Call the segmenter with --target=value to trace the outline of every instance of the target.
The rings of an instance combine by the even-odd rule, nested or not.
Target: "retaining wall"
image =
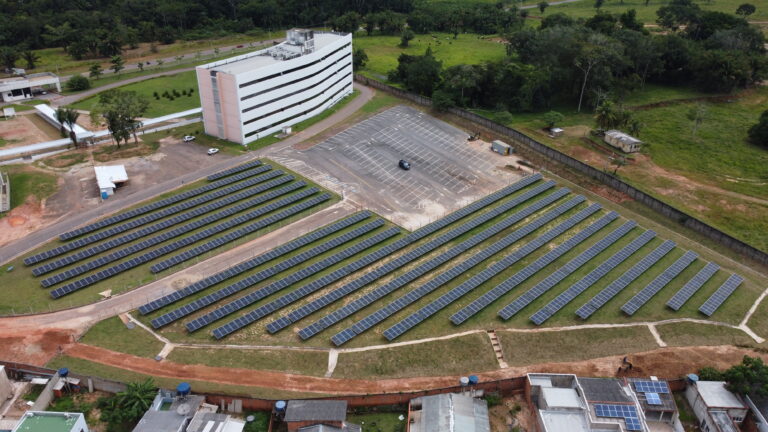
[[[543,144],[528,136],[516,130],[461,108],[450,108],[448,112],[481,126],[510,139],[518,146],[522,146],[547,158],[594,179],[631,198],[673,221],[693,230],[738,253],[762,264],[768,265],[768,253],[760,250],[717,229],[698,219],[666,203],[655,198],[608,173],[595,168]],[[378,89],[423,106],[431,106],[431,98],[411,93],[407,91],[390,86],[379,81],[356,74],[355,80],[368,86]]]

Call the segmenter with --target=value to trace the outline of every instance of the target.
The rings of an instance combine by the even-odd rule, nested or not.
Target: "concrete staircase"
[[[500,368],[504,369],[509,367],[505,360],[504,360],[502,347],[496,334],[495,330],[488,330],[487,333],[491,343],[498,363]]]

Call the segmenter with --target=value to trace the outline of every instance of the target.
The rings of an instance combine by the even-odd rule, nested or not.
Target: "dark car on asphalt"
[[[404,160],[400,160],[398,164],[399,167],[404,170],[409,170],[411,169],[411,165],[408,161]]]

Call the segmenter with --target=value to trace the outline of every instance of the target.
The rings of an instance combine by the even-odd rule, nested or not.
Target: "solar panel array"
[[[266,165],[256,169],[245,172],[233,177],[208,184],[204,186],[180,193],[174,195],[168,198],[153,202],[141,207],[123,212],[69,232],[64,233],[59,236],[61,240],[67,240],[137,216],[187,199],[235,182],[266,172],[272,169],[270,165]]]
[[[371,282],[393,271],[406,265],[440,247],[452,240],[482,225],[546,190],[550,188],[550,184],[543,184],[516,197],[471,220],[427,243],[418,247],[411,251],[398,257],[366,275],[361,278],[361,282],[355,281],[315,301],[329,303],[328,299],[334,301],[359,289]],[[371,293],[341,308],[313,323],[299,332],[299,336],[303,339],[309,338],[360,309],[361,302],[371,299],[374,293]],[[413,270],[404,276],[414,276]]]
[[[73,282],[51,291],[52,298],[58,298],[120,273],[157,258],[171,251],[209,236],[211,231],[232,224],[242,223],[256,216],[250,216],[259,213],[264,214],[282,206],[278,200],[257,210],[235,218],[217,226],[200,232],[173,243],[151,251],[140,256],[98,272],[85,278]],[[330,194],[323,194],[317,197],[302,202],[229,234],[210,241],[220,246],[230,240],[222,240],[235,233],[235,239],[242,237],[242,232],[252,232],[305,210],[330,199]],[[311,188],[304,192],[317,192],[317,188]]]
[[[229,169],[218,172],[208,176],[207,180],[211,181],[220,179],[245,170],[258,166],[262,163],[258,160],[255,160]]]
[[[178,227],[111,253],[43,280],[41,284],[47,287],[95,269],[148,248],[172,239],[218,220],[224,219],[237,213],[306,186],[304,182],[297,182],[283,188],[275,190],[216,213]],[[118,245],[139,239],[151,233],[150,231],[140,230],[73,255],[80,260],[110,249]],[[175,217],[158,224],[164,229],[169,228],[177,222]],[[300,193],[280,201],[285,205],[300,199]],[[208,213],[211,209],[200,208],[192,212]],[[194,235],[197,240],[204,238],[201,234],[209,230]],[[175,247],[167,249],[166,253],[179,248]],[[227,202],[221,205],[228,205],[232,202]]]
[[[152,320],[152,326],[157,329],[203,308],[277,274],[281,272],[302,264],[309,260],[384,225],[384,221],[379,219],[332,239],[290,258],[277,263],[270,267],[235,283],[169,312],[157,318]],[[195,291],[188,291],[187,296]]]
[[[509,319],[531,303],[584,265],[632,230],[637,224],[633,221],[629,221],[624,224],[604,237],[561,267],[499,311],[498,314],[504,321]],[[565,254],[581,242],[574,238],[573,244],[567,246],[564,244],[558,247],[563,247]],[[618,219],[618,214],[611,212],[602,219],[606,219],[606,225],[613,219],[607,219],[611,215]],[[594,231],[596,232],[602,228],[595,227]],[[588,238],[591,234],[585,234],[584,239]]]
[[[310,266],[297,271],[281,279],[236,300],[220,307],[200,317],[189,322],[185,326],[189,332],[193,332],[213,322],[250,305],[298,282],[314,275],[336,264],[379,243],[400,233],[400,228],[391,228],[361,241]],[[214,334],[218,339],[222,338]]]
[[[592,286],[613,269],[622,263],[643,246],[655,237],[656,233],[650,230],[648,230],[636,238],[621,250],[609,258],[542,308],[530,317],[531,321],[538,325],[542,324],[579,295]]]
[[[598,220],[533,262],[517,273],[478,298],[451,316],[451,321],[457,325],[461,324],[510,291],[542,269],[549,265],[561,256],[597,232],[619,216],[615,212],[611,212]],[[595,210],[601,208],[597,203],[591,206],[596,206]]]
[[[425,226],[406,236],[382,248],[371,253],[352,264],[361,268],[387,258],[398,251],[466,216],[471,214],[541,179],[540,173],[527,177],[501,190],[452,213],[448,216]],[[386,264],[339,288],[318,299],[312,301],[287,315],[267,325],[267,330],[271,333],[275,333],[352,292],[359,289],[383,276],[405,264],[404,260]],[[555,183],[551,180],[535,187],[533,190],[542,191],[554,187]]]
[[[733,273],[709,298],[699,309],[700,312],[710,317],[744,281],[743,277]]]
[[[507,236],[502,240],[485,249],[460,265],[449,269],[419,288],[411,292],[359,321],[349,328],[333,336],[331,340],[338,346],[369,329],[408,305],[453,279],[461,275],[470,268],[511,245],[532,230],[530,229],[523,233],[519,230]],[[519,211],[492,227],[485,230],[437,257],[372,292],[373,296],[369,298],[370,294],[351,303],[361,308],[369,304],[374,300],[388,294],[438,266],[443,264],[547,206],[568,194],[568,189],[561,189]]]
[[[662,402],[659,394],[650,392],[645,394],[646,398],[646,402],[650,405],[662,405]]]
[[[667,394],[671,392],[666,381],[661,381],[643,380],[645,381],[633,381],[633,383],[637,392],[644,393]]]
[[[291,181],[294,177],[286,176],[272,181],[246,191],[235,194],[213,203],[208,204],[149,226],[78,252],[55,261],[38,268],[45,268],[39,272],[43,273],[77,262],[127,243],[141,239],[151,234],[171,227],[177,224],[193,219],[234,203],[250,196],[257,195],[278,185]],[[173,231],[178,235],[191,231],[213,221],[223,218],[232,213],[225,211],[191,223],[178,228]],[[48,279],[42,281],[42,285],[46,287],[113,261],[118,258],[108,258],[119,253],[97,259],[100,264],[95,266],[80,266],[86,269],[78,272],[74,268],[64,272],[68,277],[63,279],[59,278],[54,282]],[[259,204],[267,200],[301,188],[305,186],[305,182],[297,182],[250,201],[254,205]],[[148,242],[145,247],[152,246]]]
[[[623,418],[625,422],[626,428],[629,431],[642,431],[643,427],[639,417],[635,405],[603,404],[594,404],[596,417],[619,418]]]
[[[644,288],[629,300],[626,304],[622,306],[621,310],[631,316],[645,304],[678,275],[697,259],[698,254],[692,251],[688,251]]]
[[[719,265],[709,262],[678,291],[667,303],[667,306],[676,311],[677,311],[719,270]]]
[[[238,264],[223,271],[196,282],[184,288],[139,307],[139,311],[143,316],[205,289],[279,257],[287,254],[355,224],[370,217],[372,214],[366,210],[300,237],[256,257]]]
[[[583,319],[586,319],[599,309],[657,262],[673,249],[675,245],[674,241],[668,240],[647,255],[632,267],[577,310],[576,314]]]
[[[482,271],[406,318],[384,331],[384,336],[390,341],[396,338],[447,306],[457,300],[554,239],[599,210],[600,206],[595,204],[579,212],[522,247],[511,254],[506,256]],[[577,196],[568,202],[538,218],[513,234],[521,238],[556,218],[569,209],[585,200],[583,196]]]

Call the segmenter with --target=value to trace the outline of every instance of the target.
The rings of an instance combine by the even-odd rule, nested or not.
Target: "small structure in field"
[[[505,156],[514,153],[514,149],[508,144],[502,141],[498,140],[494,140],[491,144],[491,149],[495,152]]]
[[[564,130],[558,127],[554,127],[549,129],[549,136],[552,138],[560,137],[564,134]]]
[[[623,132],[616,130],[609,130],[605,132],[604,141],[610,145],[627,153],[639,152],[643,142]]]
[[[128,181],[128,177],[124,165],[116,165],[114,166],[95,166],[94,169],[96,174],[96,178],[99,189],[100,196],[105,199],[114,194],[114,189],[118,187],[121,184]]]
[[[0,172],[0,212],[4,212],[9,211],[11,206],[10,199],[11,194],[10,187],[10,181],[9,177],[6,173]]]

